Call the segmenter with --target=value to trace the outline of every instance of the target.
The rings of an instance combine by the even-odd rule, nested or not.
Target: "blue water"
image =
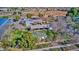
[[[9,19],[6,18],[0,18],[0,25],[1,25]]]
[[[6,26],[8,24],[9,20],[10,19],[4,18],[0,18],[0,40],[6,29]],[[5,26],[3,26],[4,24]],[[4,30],[4,28],[5,28],[5,29]]]

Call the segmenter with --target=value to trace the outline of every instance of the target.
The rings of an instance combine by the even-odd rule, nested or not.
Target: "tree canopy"
[[[10,32],[10,36],[9,37],[10,41],[6,38],[7,39],[3,40],[2,41],[4,48],[6,47],[17,48],[23,48],[23,49],[27,48],[32,49],[36,48],[37,37],[33,35],[32,34],[32,33],[26,30],[24,31],[18,30],[14,30],[16,31],[12,31]]]
[[[75,8],[71,8],[70,11],[68,11],[67,15],[73,17],[79,16],[79,12],[78,8],[74,7]]]

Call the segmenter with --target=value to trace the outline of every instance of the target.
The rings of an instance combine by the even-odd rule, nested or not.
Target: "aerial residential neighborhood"
[[[30,51],[28,50],[35,51],[78,51],[79,49],[79,8],[77,7],[0,7],[0,51]]]

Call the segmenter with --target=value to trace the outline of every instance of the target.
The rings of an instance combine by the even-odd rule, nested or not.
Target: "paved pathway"
[[[72,46],[78,44],[79,44],[79,41],[78,43],[74,43],[62,45],[50,47],[38,49],[32,50],[35,51],[40,51],[52,49],[56,48],[67,47]]]

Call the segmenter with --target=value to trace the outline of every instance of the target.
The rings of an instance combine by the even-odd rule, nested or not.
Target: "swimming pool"
[[[1,25],[9,20],[10,19],[4,18],[0,18],[0,25]]]
[[[9,21],[12,21],[6,18],[0,18],[0,40],[2,38],[4,33],[8,28],[10,26],[8,26],[11,22]]]
[[[0,26],[7,22],[9,19],[5,18],[0,18]]]

